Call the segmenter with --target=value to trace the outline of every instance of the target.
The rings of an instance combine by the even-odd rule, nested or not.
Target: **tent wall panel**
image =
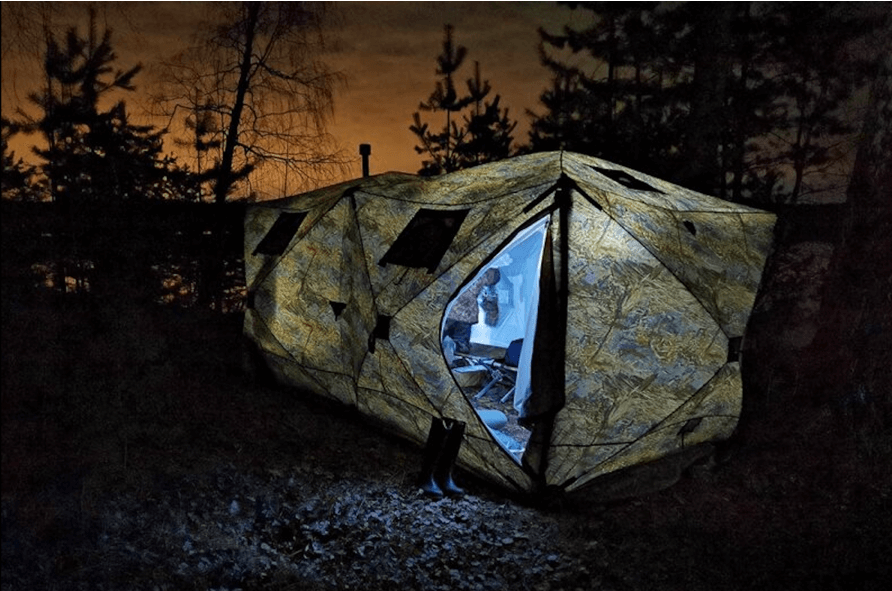
[[[316,382],[320,384],[325,392],[325,396],[332,398],[337,401],[348,406],[357,407],[357,393],[356,384],[352,376],[328,371],[324,371],[317,369],[305,368],[305,372],[313,377]]]
[[[634,465],[653,461],[687,447],[711,441],[726,439],[734,432],[740,412],[740,399],[739,394],[741,386],[739,364],[731,363],[722,367],[708,383],[677,409],[643,436],[635,441],[615,447],[596,446],[591,454],[577,451],[575,463],[552,461],[548,464],[553,467],[548,478],[558,482],[574,481],[569,490],[581,487],[587,482],[599,476]],[[679,433],[691,419],[696,419],[697,423],[693,430],[683,435]],[[551,454],[558,458],[565,449],[555,448]]]
[[[253,310],[246,310],[243,328],[243,333],[248,340],[258,345],[262,351],[266,351],[280,357],[287,358],[291,358],[290,354],[272,333],[261,316]]]
[[[727,358],[727,343],[721,341],[714,321],[686,290],[680,289],[674,276],[616,224],[597,241],[598,249],[587,248],[583,237],[590,235],[585,230],[604,218],[595,208],[575,207],[571,221],[571,258],[587,272],[571,274],[567,329],[567,348],[575,353],[567,357],[567,408],[558,415],[553,442],[557,444],[608,443],[634,439],[649,428],[654,420],[671,412],[711,377]],[[604,285],[603,292],[592,287]]]
[[[390,427],[405,437],[417,443],[422,444],[426,441],[430,425],[430,418],[435,415],[379,390],[372,390],[360,388],[357,393],[357,409],[361,412]]]
[[[245,220],[246,275],[252,302],[245,316],[245,335],[257,343],[278,379],[352,405],[417,443],[425,442],[432,416],[463,420],[468,426],[459,462],[466,468],[502,486],[532,490],[542,483],[535,467],[545,465],[544,483],[574,490],[606,473],[675,453],[683,446],[730,436],[739,414],[742,391],[738,363],[727,363],[729,338],[742,336],[772,241],[774,215],[706,196],[598,159],[562,151],[527,155],[433,178],[387,173],[248,208]],[[534,373],[564,380],[548,388],[559,407],[547,407],[550,429],[536,428],[526,465],[519,464],[497,443],[455,381],[442,350],[442,326],[449,302],[496,258],[510,240],[542,215],[551,215],[549,262],[558,291],[538,300],[546,319],[529,349],[535,364],[563,357],[562,372],[539,367]],[[254,252],[283,213],[305,214],[289,242]],[[412,253],[417,234],[426,250]],[[563,349],[549,351],[545,343],[564,343]],[[431,228],[434,234],[422,236],[417,228]],[[561,200],[568,188],[571,202]],[[548,460],[540,465],[536,453]]]

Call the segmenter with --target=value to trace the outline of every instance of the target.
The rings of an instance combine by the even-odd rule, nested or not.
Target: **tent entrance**
[[[520,232],[493,256],[447,305],[441,332],[441,341],[445,357],[459,386],[496,441],[519,463],[531,433],[518,423],[524,403],[530,396],[530,372],[539,298],[539,276],[549,219],[545,217]]]

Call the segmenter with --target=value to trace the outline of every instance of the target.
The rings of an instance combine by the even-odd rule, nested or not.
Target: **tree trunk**
[[[215,185],[215,203],[223,203],[234,182],[233,167],[234,152],[238,142],[240,121],[246,95],[249,87],[253,48],[260,7],[259,3],[247,2],[243,5],[247,11],[247,17],[245,23],[245,42],[240,65],[240,72],[235,99],[232,109],[217,181]]]
[[[679,179],[680,184],[713,195],[720,184],[719,148],[722,141],[722,132],[725,122],[725,107],[726,87],[730,65],[728,54],[731,43],[730,25],[733,7],[730,2],[704,3],[699,11],[696,26],[696,52],[692,102],[685,146],[686,162]]]
[[[215,206],[220,209],[216,217],[216,227],[214,231],[214,252],[210,254],[207,269],[210,276],[208,284],[213,294],[214,310],[222,313],[225,266],[225,212],[223,208],[227,197],[235,181],[236,176],[233,172],[234,153],[238,143],[240,122],[246,96],[250,83],[253,48],[260,7],[260,3],[246,1],[243,5],[246,11],[244,47],[240,63],[239,78],[220,165],[216,182],[214,186]]]
[[[846,213],[842,223],[843,230],[832,261],[822,304],[822,315],[826,318],[818,345],[829,358],[828,371],[820,379],[833,403],[861,413],[864,429],[881,429],[892,421],[892,375],[889,370],[892,365],[892,257],[892,125],[892,19],[888,19],[885,35],[885,50],[878,53],[882,58],[872,88],[847,196]]]

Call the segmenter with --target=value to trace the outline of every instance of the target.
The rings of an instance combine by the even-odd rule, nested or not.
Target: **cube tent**
[[[433,417],[448,417],[468,424],[458,465],[512,491],[533,492],[549,488],[572,491],[620,469],[658,460],[691,446],[730,437],[740,416],[742,392],[739,350],[774,233],[775,215],[697,193],[600,159],[561,151],[521,156],[435,177],[390,173],[359,179],[296,196],[252,205],[245,217],[245,261],[248,298],[244,330],[277,380],[349,404],[406,438],[423,445]],[[499,345],[518,337],[524,338],[515,403],[532,432],[521,458],[511,455],[478,414],[455,378],[444,350],[444,326],[457,297],[491,268],[500,268],[503,279],[495,287],[503,304],[502,325],[475,324],[473,337]]]

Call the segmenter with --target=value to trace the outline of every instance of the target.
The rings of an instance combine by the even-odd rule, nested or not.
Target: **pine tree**
[[[677,167],[680,139],[679,128],[685,109],[668,89],[681,77],[689,74],[665,49],[672,45],[674,30],[672,25],[651,1],[628,3],[586,3],[572,5],[590,14],[591,25],[575,29],[567,26],[559,35],[540,29],[540,59],[553,75],[552,85],[539,98],[546,111],[541,114],[531,112],[530,146],[532,150],[567,149],[603,158],[659,176],[665,176]],[[576,56],[570,63],[552,56],[555,51]]]
[[[507,110],[500,106],[500,96],[496,95],[492,101],[485,101],[491,90],[491,85],[480,77],[479,62],[475,64],[475,76],[467,81],[468,95],[460,95],[456,86],[455,77],[468,52],[464,46],[456,46],[453,41],[453,27],[448,24],[445,28],[442,54],[438,55],[436,74],[442,78],[436,82],[435,89],[426,101],[418,105],[421,111],[444,114],[445,124],[439,132],[432,131],[429,125],[422,121],[420,113],[415,111],[410,129],[418,138],[421,144],[415,147],[417,153],[426,157],[419,173],[428,176],[454,171],[507,157],[511,153],[512,133],[517,123],[511,121]],[[470,106],[473,110],[459,121],[459,116]]]
[[[436,74],[443,78],[436,82],[435,89],[426,101],[419,104],[420,111],[444,113],[445,124],[441,131],[434,133],[421,119],[420,113],[416,112],[413,116],[414,124],[409,128],[421,140],[421,146],[415,146],[416,152],[427,156],[429,160],[424,160],[420,174],[431,176],[460,169],[460,159],[457,149],[464,139],[464,130],[460,129],[454,119],[457,113],[473,102],[473,98],[469,96],[459,96],[454,79],[454,75],[464,61],[467,51],[463,45],[455,46],[453,42],[453,27],[446,24],[445,29],[442,53],[438,56]]]
[[[508,109],[504,109],[500,106],[501,96],[497,95],[490,101],[485,100],[491,91],[490,81],[481,79],[479,62],[475,62],[475,76],[467,81],[473,111],[464,117],[465,141],[457,147],[462,169],[510,157],[513,138],[512,133],[518,124],[510,119]]]
[[[47,147],[33,150],[45,161],[42,169],[48,180],[52,199],[69,207],[74,202],[135,198],[160,175],[156,166],[161,154],[161,134],[147,127],[133,125],[128,121],[124,101],[118,101],[107,111],[101,111],[100,101],[118,91],[134,91],[133,79],[141,69],[139,65],[124,71],[111,68],[117,57],[111,45],[111,31],[106,29],[100,37],[96,31],[95,14],[91,12],[88,35],[83,39],[74,28],[69,30],[62,44],[52,35],[47,35],[44,65],[45,86],[42,91],[30,94],[29,100],[41,110],[39,118],[25,118],[26,129],[42,133]]]
[[[124,277],[138,272],[137,251],[134,240],[132,201],[176,195],[177,191],[167,174],[174,169],[172,160],[162,157],[162,134],[149,127],[134,125],[129,121],[124,100],[117,101],[106,111],[100,106],[118,92],[134,90],[133,79],[140,71],[140,66],[118,71],[112,67],[117,58],[111,43],[112,32],[107,28],[100,36],[97,31],[95,14],[91,11],[87,36],[83,37],[72,27],[61,41],[47,33],[43,74],[46,80],[43,89],[30,95],[29,99],[41,111],[38,117],[23,116],[22,128],[42,135],[46,145],[33,150],[44,162],[39,168],[46,178],[51,200],[56,203],[65,226],[56,236],[56,287],[67,292],[72,277],[76,291],[97,289],[87,281],[89,276],[103,276],[110,291],[131,284]],[[130,247],[120,248],[124,240]],[[141,280],[148,274],[143,268]]]
[[[817,173],[825,182],[830,176],[825,172],[844,163],[842,148],[852,132],[845,106],[862,83],[863,65],[851,48],[871,28],[861,15],[876,9],[869,6],[853,9],[839,3],[802,5],[739,3],[684,4],[622,3],[572,3],[592,15],[592,25],[576,29],[568,27],[559,35],[540,31],[542,63],[554,72],[554,84],[540,95],[546,111],[532,122],[530,139],[533,150],[564,148],[601,157],[726,199],[794,202],[807,188],[807,176]],[[572,65],[551,55],[568,49],[574,56]]]

